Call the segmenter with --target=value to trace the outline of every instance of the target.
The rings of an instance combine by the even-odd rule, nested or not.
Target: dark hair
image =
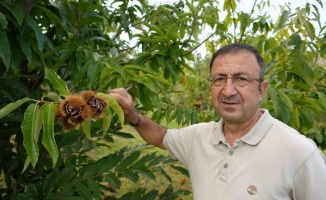
[[[260,77],[258,77],[262,80],[264,79],[265,69],[265,65],[264,60],[262,56],[256,48],[247,44],[241,43],[231,43],[221,48],[215,52],[211,60],[210,65],[210,70],[211,70],[213,63],[216,58],[217,57],[221,55],[225,55],[230,53],[234,53],[242,51],[247,51],[251,53],[255,56],[258,63],[260,67]]]

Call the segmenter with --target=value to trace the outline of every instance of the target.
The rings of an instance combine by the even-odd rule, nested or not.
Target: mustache
[[[239,103],[241,100],[239,96],[237,95],[232,96],[228,97],[225,96],[221,94],[219,97],[219,101],[221,102],[234,103]]]

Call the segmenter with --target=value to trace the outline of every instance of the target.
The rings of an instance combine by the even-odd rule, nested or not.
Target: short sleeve
[[[325,158],[320,151],[316,148],[311,155],[303,164],[298,170],[294,177],[293,182],[293,196],[295,200],[326,200],[326,169]]]

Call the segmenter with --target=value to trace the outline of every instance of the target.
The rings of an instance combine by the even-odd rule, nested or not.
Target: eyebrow
[[[231,76],[239,76],[240,75],[251,76],[253,76],[244,72],[240,72],[242,71],[231,74]],[[212,76],[212,77],[221,76],[228,76],[224,73],[217,73]]]

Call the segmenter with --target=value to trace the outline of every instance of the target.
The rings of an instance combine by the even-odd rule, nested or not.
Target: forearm
[[[164,145],[163,144],[163,139],[166,133],[167,129],[164,127],[151,120],[145,116],[141,115],[139,115],[140,119],[140,124],[134,127],[143,139],[150,144],[154,145],[160,148],[165,149]]]

